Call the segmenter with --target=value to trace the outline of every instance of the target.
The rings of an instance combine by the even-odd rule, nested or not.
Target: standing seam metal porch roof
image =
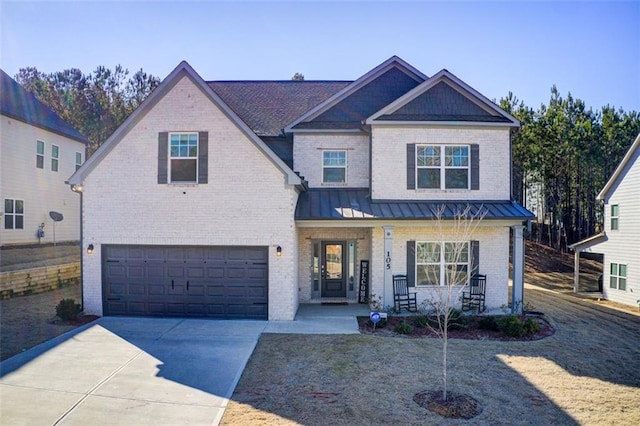
[[[312,188],[300,195],[295,214],[295,220],[433,220],[437,218],[437,211],[444,204],[444,219],[451,219],[464,210],[468,205],[471,209],[470,213],[474,215],[481,209],[486,209],[485,220],[528,220],[536,216],[514,201],[506,200],[471,200],[467,201],[459,200],[454,201],[440,200],[421,201],[409,200],[371,200],[368,188],[333,188],[329,189],[317,188]]]

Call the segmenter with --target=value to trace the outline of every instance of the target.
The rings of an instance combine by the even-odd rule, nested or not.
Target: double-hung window
[[[626,290],[627,272],[627,264],[610,263],[610,288],[615,289],[622,290]]]
[[[417,178],[416,180],[418,189],[470,189],[470,150],[468,145],[417,145],[416,154],[416,168]]]
[[[24,229],[24,201],[15,199],[4,199],[4,229]]]
[[[468,275],[470,258],[468,242],[416,242],[416,284],[420,286],[431,285],[465,285],[468,280]]]
[[[198,133],[169,133],[169,148],[170,174],[169,178],[172,183],[198,183]]]
[[[44,169],[45,142],[39,140],[37,141],[36,158],[36,167],[40,169]]]
[[[346,174],[347,160],[346,151],[342,150],[338,150],[334,151],[323,151],[323,183],[346,183]]]
[[[75,155],[75,169],[76,171],[81,167],[82,163],[82,153],[80,152],[76,152]]]
[[[611,230],[618,230],[619,228],[619,206],[618,204],[614,204],[612,205],[611,206]]]
[[[57,172],[59,167],[59,147],[56,145],[52,145],[51,158],[51,170]]]

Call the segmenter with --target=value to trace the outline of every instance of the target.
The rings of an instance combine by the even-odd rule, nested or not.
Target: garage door
[[[233,319],[238,318],[259,319],[268,319],[268,247],[244,247],[124,246],[109,245],[103,247],[103,306],[105,315],[198,317]]]

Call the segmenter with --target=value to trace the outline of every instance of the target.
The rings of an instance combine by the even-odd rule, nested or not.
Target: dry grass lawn
[[[222,420],[223,425],[253,424],[356,425],[396,424],[401,425],[433,424],[584,425],[640,425],[640,317],[599,306],[567,296],[536,290],[527,290],[527,300],[544,313],[556,330],[554,335],[538,341],[518,342],[450,340],[450,390],[472,396],[482,404],[483,412],[472,420],[448,420],[426,411],[413,401],[414,394],[424,390],[441,388],[441,341],[436,339],[418,339],[356,335],[262,335]]]

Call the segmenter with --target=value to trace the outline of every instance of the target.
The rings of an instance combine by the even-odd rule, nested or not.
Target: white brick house
[[[54,222],[48,213],[52,211],[62,214],[63,220],[55,223],[55,241],[80,241],[80,195],[70,191],[66,181],[80,166],[84,160],[88,140],[47,106],[38,100],[0,69],[0,204],[0,217],[2,221],[0,228],[0,246],[48,243],[54,242]]]
[[[604,266],[602,293],[604,298],[616,302],[636,307],[640,305],[640,257],[637,252],[637,243],[640,239],[640,133],[596,199],[604,202],[604,231],[572,245],[575,252],[574,290],[578,291],[579,265],[580,252],[585,251],[600,253],[604,255]]]
[[[392,305],[391,273],[407,273],[423,299],[434,285],[420,281],[420,269],[410,248],[433,241],[434,231],[432,208],[435,204],[483,206],[488,214],[467,248],[474,251],[476,264],[457,265],[464,271],[475,270],[487,275],[487,307],[496,309],[507,302],[510,227],[514,229],[516,297],[521,298],[522,270],[522,222],[532,215],[510,199],[510,129],[520,123],[445,70],[430,79],[395,56],[355,81],[262,81],[206,82],[183,61],[69,181],[83,195],[84,247],[92,249],[84,254],[84,307],[87,312],[105,315],[169,315],[229,318],[293,319],[299,304],[332,301],[357,303],[361,261],[370,262],[370,293],[384,296],[386,305]],[[424,159],[437,151],[444,165],[424,167]]]

